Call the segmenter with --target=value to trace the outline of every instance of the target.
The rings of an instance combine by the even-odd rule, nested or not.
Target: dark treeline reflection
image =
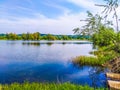
[[[50,46],[54,43],[50,42],[43,43],[39,42],[24,42],[21,44],[26,45],[40,46],[41,44],[45,44],[49,46]]]
[[[21,44],[25,45],[29,45],[40,46],[40,43],[38,42],[24,42]]]
[[[50,41],[39,42],[35,41],[25,41],[21,43],[24,45],[29,45],[40,46],[41,44],[45,44],[49,46],[53,45],[54,44],[64,44],[62,45],[69,44],[91,44],[91,42],[86,42],[88,41],[84,42],[77,42],[79,41],[75,42],[63,41],[59,42],[58,40],[58,42]]]

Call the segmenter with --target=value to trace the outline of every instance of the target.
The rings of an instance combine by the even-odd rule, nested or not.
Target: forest
[[[12,33],[0,34],[0,40],[85,40],[89,39],[89,36],[85,35],[60,35],[46,34],[42,34],[38,32],[34,32],[36,33],[24,33],[20,34]]]

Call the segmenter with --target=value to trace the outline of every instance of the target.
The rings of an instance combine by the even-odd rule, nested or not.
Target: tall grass
[[[99,65],[100,64],[97,57],[88,56],[90,57],[86,56],[78,56],[74,58],[73,57],[73,62],[74,64],[85,65]]]
[[[103,64],[104,64],[108,61],[116,57],[117,55],[118,54],[113,51],[108,51],[110,52],[106,51],[108,52],[102,51],[95,51],[91,53],[95,55],[96,56],[78,56],[74,58],[72,59],[74,60],[72,60],[74,64],[83,65],[97,66],[103,66]]]
[[[26,82],[22,84],[17,83],[9,84],[11,85],[6,84],[4,85],[0,85],[0,90],[107,90],[104,88],[98,88],[94,89],[93,87],[89,87],[88,85],[83,86],[69,83],[58,84],[52,83],[34,83],[36,82],[30,83]]]

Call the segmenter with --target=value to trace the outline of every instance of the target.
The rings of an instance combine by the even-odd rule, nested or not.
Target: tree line
[[[38,32],[30,33],[29,32],[20,34],[12,33],[0,34],[0,39],[3,40],[85,40],[90,38],[88,36],[80,35],[59,35],[45,34],[41,34]]]

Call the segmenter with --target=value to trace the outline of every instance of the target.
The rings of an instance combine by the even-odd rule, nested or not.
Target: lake
[[[92,51],[93,51],[93,47],[92,43],[85,41],[0,41],[0,83],[5,84],[5,83],[9,84],[15,82],[23,83],[24,81],[35,82],[53,82],[58,83],[69,82],[77,84],[81,84],[83,85],[87,84],[91,86],[98,86],[98,87],[102,86],[104,87],[106,82],[105,71],[104,69],[100,67],[82,66],[80,67],[73,65],[71,61],[73,57],[79,56],[81,55],[90,56],[89,52]]]

